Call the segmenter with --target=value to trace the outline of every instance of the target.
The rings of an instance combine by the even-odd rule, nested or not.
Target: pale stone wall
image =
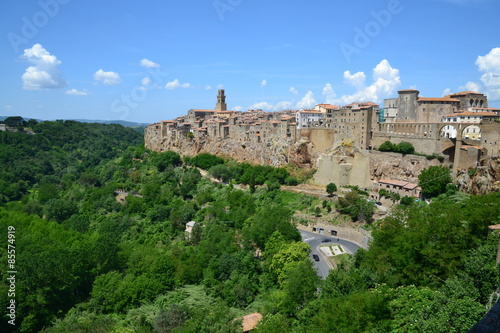
[[[310,128],[306,129],[299,129],[299,134],[300,138],[305,137],[311,142],[313,146],[318,152],[322,153],[326,153],[329,148],[331,148],[334,143],[334,140],[336,136],[335,132],[330,129],[313,129]]]
[[[369,243],[372,239],[371,234],[367,231],[361,228],[356,228],[336,225],[325,223],[317,222],[319,223],[308,225],[309,226],[299,225],[298,228],[300,229],[312,232],[314,232],[326,235],[331,236],[331,232],[332,230],[337,232],[337,236],[333,236],[341,239],[345,239],[355,243],[364,249],[368,249]],[[316,231],[312,231],[314,227]],[[322,229],[321,233],[320,232],[321,228]]]
[[[371,186],[370,171],[370,161],[368,153],[355,152],[353,156],[346,156],[324,155],[319,158],[317,165],[317,171],[314,177],[314,182],[319,185],[326,185],[330,183],[334,183],[338,186],[351,185],[356,185],[362,187],[362,188]]]

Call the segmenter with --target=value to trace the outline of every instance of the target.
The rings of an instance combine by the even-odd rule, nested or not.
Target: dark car
[[[330,242],[333,240],[326,238],[325,237],[322,241],[322,243]]]
[[[320,259],[318,255],[317,254],[313,254],[312,256],[315,261],[319,261]]]

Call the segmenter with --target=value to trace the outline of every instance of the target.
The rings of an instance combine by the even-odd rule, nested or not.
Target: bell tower
[[[227,105],[225,101],[225,96],[224,91],[223,89],[219,89],[218,92],[216,108],[215,110],[218,111],[227,111]]]

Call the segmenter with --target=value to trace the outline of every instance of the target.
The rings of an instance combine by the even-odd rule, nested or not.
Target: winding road
[[[350,241],[343,239],[302,230],[299,229],[303,241],[307,243],[311,247],[311,251],[310,258],[314,266],[317,270],[317,274],[323,279],[327,277],[330,269],[331,269],[327,262],[327,257],[319,250],[319,246],[322,244],[322,240],[326,238],[331,240],[332,243],[339,244],[343,247],[346,252],[353,254],[358,250],[360,246]],[[311,255],[316,254],[320,257],[320,261],[315,261]]]

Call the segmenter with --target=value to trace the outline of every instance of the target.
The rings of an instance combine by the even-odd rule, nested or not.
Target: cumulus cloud
[[[237,111],[242,111],[243,109],[243,107],[241,106],[236,106],[232,108],[232,110]]]
[[[442,95],[443,97],[451,94],[452,92],[450,88],[446,88],[443,92]]]
[[[481,72],[496,72],[496,73],[500,72],[500,46],[499,48],[495,48],[490,51],[487,55],[483,56],[479,56],[476,60],[476,64]]]
[[[308,91],[304,97],[296,104],[297,108],[302,109],[312,108],[316,103],[316,100],[314,99],[312,91]]]
[[[274,105],[269,103],[265,101],[257,103],[256,103],[248,107],[248,109],[260,109],[266,111],[279,111],[289,109],[292,107],[293,103],[288,101],[281,101]]]
[[[273,109],[275,111],[279,111],[284,110],[291,109],[293,105],[293,103],[288,101],[283,101],[276,104]]]
[[[273,105],[272,105],[267,102],[259,102],[250,106],[249,109],[260,109],[269,111],[273,109]]]
[[[348,83],[353,86],[357,87],[358,89],[353,95],[344,95],[337,101],[343,104],[348,104],[356,101],[361,102],[373,101],[374,102],[381,103],[383,99],[392,96],[401,84],[399,70],[392,67],[388,61],[384,59],[373,69],[373,81],[371,85],[365,86],[366,76],[364,73],[360,72],[352,74],[347,70],[344,74],[344,82]]]
[[[35,90],[46,89],[63,88],[67,86],[67,83],[63,77],[58,67],[61,63],[56,56],[52,55],[40,44],[34,44],[32,48],[28,49],[25,49],[22,58],[28,61],[33,66],[28,67],[23,75],[22,75],[23,89],[28,90]]]
[[[354,74],[351,74],[350,71],[345,71],[344,74],[344,83],[351,86],[356,87],[360,87],[364,86],[366,79],[366,75],[362,72],[358,72]]]
[[[153,82],[152,81],[150,77],[144,77],[141,81],[142,86],[144,86],[144,87],[149,85]]]
[[[213,88],[209,85],[206,85],[205,88],[205,90],[210,90]]]
[[[84,89],[80,91],[76,89],[73,89],[66,91],[65,94],[69,95],[80,96],[84,96],[92,94],[85,89]]]
[[[140,63],[141,65],[142,66],[148,68],[156,68],[160,67],[160,65],[151,61],[147,59],[142,59]]]
[[[289,88],[289,92],[291,92],[293,94],[297,95],[298,93],[297,89],[293,87],[291,87]]]
[[[189,88],[192,86],[188,83],[179,83],[181,82],[177,79],[175,79],[172,81],[167,83],[165,86],[166,89],[170,89],[171,90],[179,88]]]
[[[326,95],[326,103],[331,103],[329,104],[335,103],[335,100],[336,94],[331,84],[330,83],[326,83],[325,87],[323,88],[322,93],[325,97]]]
[[[492,49],[489,53],[483,56],[478,56],[475,63],[478,67],[478,69],[481,74],[480,81],[476,82],[472,81],[467,82],[466,84],[459,87],[459,89],[463,90],[481,92],[486,94],[490,100],[500,100],[500,47]]]
[[[265,87],[267,84],[267,79],[266,81],[265,79],[261,81],[261,87]]]
[[[108,86],[110,86],[117,85],[121,83],[121,79],[118,73],[110,71],[106,72],[101,69],[98,70],[98,71],[94,73],[94,80],[99,81]]]
[[[466,83],[466,84],[459,87],[460,90],[473,91],[478,92],[482,89],[479,86],[479,84],[471,81],[470,81]]]

